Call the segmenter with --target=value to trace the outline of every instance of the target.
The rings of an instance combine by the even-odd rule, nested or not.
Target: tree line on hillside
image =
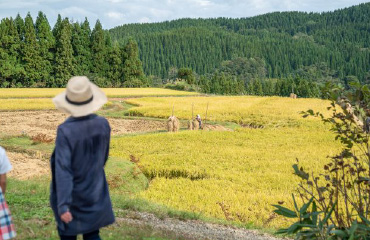
[[[39,12],[35,22],[29,12],[24,20],[18,13],[16,19],[8,18],[2,19],[0,23],[0,87],[64,87],[69,78],[74,75],[85,75],[100,86],[105,87],[135,87],[148,85],[142,68],[142,64],[138,56],[138,44],[131,38],[121,45],[112,41],[109,33],[103,29],[99,19],[92,30],[87,19],[82,23],[72,22],[67,18],[62,19],[59,14],[55,25],[52,29],[44,13]]]
[[[170,89],[197,91],[210,94],[233,95],[247,95],[270,96],[290,96],[291,92],[301,97],[313,98],[311,97],[327,98],[327,92],[331,89],[337,87],[350,88],[350,84],[355,82],[360,83],[359,79],[355,76],[348,76],[343,79],[339,78],[338,71],[333,71],[324,63],[320,63],[300,68],[287,76],[283,78],[268,78],[265,62],[259,58],[235,58],[235,59],[224,61],[213,73],[200,75],[196,74],[191,68],[171,68],[168,74],[169,78],[166,82],[165,87]],[[370,72],[365,77],[365,83],[370,84]]]
[[[72,22],[67,18],[62,19],[59,14],[55,26],[51,28],[45,15],[40,11],[34,23],[30,13],[23,19],[18,14],[15,19],[9,18],[2,19],[0,23],[0,87],[64,87],[68,79],[73,75],[85,75],[101,87],[131,87],[162,86],[182,90],[196,90],[204,93],[234,95],[270,95],[287,96],[291,93],[295,93],[300,97],[325,97],[326,90],[335,85],[347,87],[349,82],[370,83],[370,38],[368,22],[370,21],[370,2],[342,10],[320,14],[295,12],[273,13],[250,18],[234,19],[223,18],[211,19],[184,19],[152,24],[129,24],[106,31],[98,20],[92,30],[87,19],[82,23]]]
[[[239,57],[248,58],[259,58],[264,60],[266,65],[266,74],[268,78],[285,78],[302,68],[324,63],[327,67],[337,72],[339,78],[343,80],[348,76],[355,76],[363,83],[370,69],[370,36],[369,31],[370,13],[370,2],[344,9],[325,13],[279,12],[248,18],[184,19],[149,24],[129,24],[114,28],[110,30],[112,39],[125,42],[129,38],[134,38],[138,43],[145,74],[168,78],[169,71],[172,67],[181,68],[190,68],[200,75],[212,73],[220,66],[223,61]]]

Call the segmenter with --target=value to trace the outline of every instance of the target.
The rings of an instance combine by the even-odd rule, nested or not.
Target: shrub
[[[168,89],[184,91],[195,91],[195,88],[191,85],[190,85],[185,81],[178,79],[173,83],[167,83],[164,87]]]
[[[342,88],[330,92],[331,104],[327,109],[332,111],[330,117],[325,117],[322,113],[309,110],[303,113],[303,117],[314,116],[331,125],[331,129],[336,135],[335,139],[343,144],[343,150],[337,155],[330,157],[330,162],[323,166],[323,173],[309,173],[297,164],[293,164],[294,172],[301,180],[298,186],[298,195],[304,204],[300,208],[293,194],[294,209],[292,210],[279,205],[274,205],[277,214],[298,220],[288,228],[278,230],[278,234],[295,234],[297,239],[357,239],[361,240],[370,239],[370,153],[369,138],[366,114],[369,110],[368,106],[370,94],[368,87],[358,84],[352,84],[352,88],[344,93]]]

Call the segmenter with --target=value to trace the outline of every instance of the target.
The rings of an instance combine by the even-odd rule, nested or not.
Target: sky
[[[29,11],[35,21],[38,11],[43,11],[46,15],[52,27],[54,26],[58,13],[63,17],[67,17],[72,20],[81,22],[87,17],[92,28],[95,24],[96,20],[100,19],[104,29],[109,29],[121,25],[129,23],[147,23],[158,22],[183,18],[204,18],[227,17],[237,18],[244,17],[249,17],[276,11],[296,11],[317,12],[330,11],[355,5],[365,2],[367,0],[72,0],[0,0],[0,18],[11,17],[15,17],[18,13],[24,18]]]

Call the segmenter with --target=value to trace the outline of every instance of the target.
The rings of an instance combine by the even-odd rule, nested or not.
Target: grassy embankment
[[[18,180],[10,177],[8,180],[8,190],[6,196],[7,201],[11,209],[18,235],[18,239],[58,239],[55,223],[49,204],[49,188],[50,176],[41,176],[25,180]],[[115,214],[118,218],[126,216],[131,211],[145,211],[154,213],[158,216],[164,217],[169,216],[180,218],[198,218],[199,216],[194,214],[178,211],[156,204],[150,203],[143,199],[135,198],[135,194],[146,189],[148,185],[148,181],[135,164],[118,158],[110,158],[106,168],[107,178],[109,183]],[[171,239],[177,239],[172,233],[158,231],[146,226],[138,227],[132,227],[119,221],[116,224],[102,230],[102,238],[107,239],[156,239],[160,240]],[[35,153],[41,153],[46,156],[51,154],[53,148],[53,144],[39,143],[35,143],[27,137],[14,137],[4,138],[0,140],[0,145],[10,151],[30,154]]]

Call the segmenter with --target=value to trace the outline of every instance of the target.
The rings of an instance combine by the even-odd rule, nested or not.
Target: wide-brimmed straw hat
[[[53,98],[53,101],[57,109],[72,115],[74,117],[80,117],[88,115],[98,110],[107,102],[107,98],[103,91],[99,87],[94,84],[85,76],[75,76],[69,80],[65,91]]]

